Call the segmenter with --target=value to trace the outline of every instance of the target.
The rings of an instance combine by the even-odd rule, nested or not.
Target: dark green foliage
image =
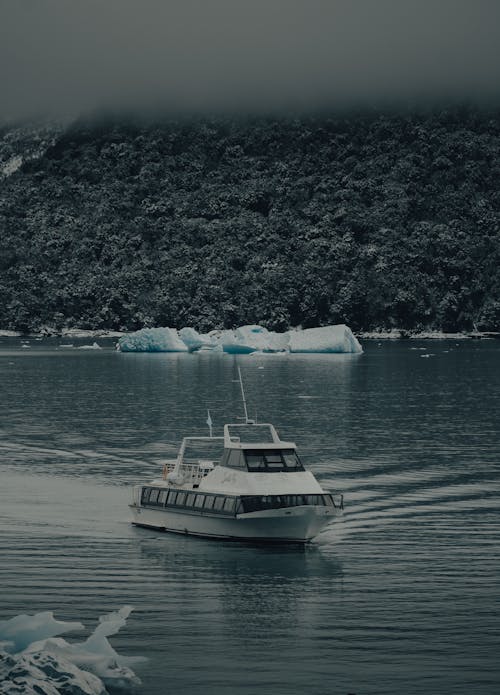
[[[59,134],[41,157],[29,160],[0,182],[0,327],[29,331],[44,325],[135,329],[146,325],[193,326],[203,329],[257,322],[274,329],[345,322],[355,329],[383,328],[496,329],[500,322],[500,113],[457,108],[435,113],[300,119],[209,120],[161,124],[79,123]]]

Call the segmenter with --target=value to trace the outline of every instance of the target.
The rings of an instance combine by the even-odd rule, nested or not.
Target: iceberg
[[[213,330],[206,334],[201,334],[191,327],[185,327],[180,330],[165,328],[143,329],[119,338],[118,349],[124,352],[193,352],[209,350],[231,354],[270,353],[362,353],[362,347],[348,326],[342,324],[317,328],[293,330],[281,333],[273,332],[259,325],[247,325],[232,329]]]
[[[313,328],[289,332],[289,350],[293,353],[362,353],[362,348],[359,342],[353,334],[350,328],[343,324],[338,325]]]
[[[75,695],[107,695],[109,687],[113,692],[135,692],[141,682],[129,666],[145,659],[141,657],[124,657],[116,652],[107,639],[125,625],[127,618],[132,610],[131,606],[125,606],[118,610],[100,617],[98,626],[84,642],[69,643],[56,635],[85,628],[81,623],[65,622],[55,620],[52,612],[18,616],[9,620],[0,622],[0,694],[11,695],[18,693],[37,695],[56,695],[63,692]]]
[[[122,352],[187,352],[188,348],[179,336],[177,330],[172,328],[146,328],[124,336],[120,338],[118,342],[119,348]]]
[[[285,351],[287,342],[286,334],[280,334],[268,331],[267,329],[258,325],[246,325],[233,330],[213,331],[210,335],[215,343],[224,352],[231,354],[247,354],[258,351],[261,352],[274,352]]]
[[[211,334],[199,334],[194,328],[186,327],[180,330],[178,334],[180,338],[188,349],[191,352],[199,350],[212,349],[216,349],[217,346]]]
[[[0,621],[0,647],[14,653],[22,651],[32,643],[40,640],[74,631],[83,630],[85,626],[78,622],[65,622],[56,620],[53,616],[52,612],[47,611],[38,613],[34,615],[19,615],[9,620],[4,621]]]

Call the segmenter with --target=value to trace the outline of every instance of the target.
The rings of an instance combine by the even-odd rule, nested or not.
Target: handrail
[[[200,480],[204,477],[203,470],[208,470],[198,463],[185,463],[181,462],[179,466],[178,461],[171,461],[164,464],[162,477],[165,481],[169,473],[173,472],[177,474],[179,473],[185,474],[188,479],[195,482]]]

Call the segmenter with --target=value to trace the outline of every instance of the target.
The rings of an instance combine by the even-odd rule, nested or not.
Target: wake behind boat
[[[184,437],[176,459],[165,463],[162,478],[134,487],[132,508],[134,525],[179,533],[214,538],[239,540],[306,543],[316,536],[343,508],[343,498],[324,491],[312,473],[304,468],[298,455],[295,443],[282,441],[271,423],[259,424],[248,418],[241,374],[240,380],[245,416],[244,424],[225,424],[223,437]],[[213,450],[216,442],[222,451],[220,456],[203,457],[203,447]],[[201,448],[202,454],[190,455],[190,448]],[[211,431],[210,416],[208,422]]]

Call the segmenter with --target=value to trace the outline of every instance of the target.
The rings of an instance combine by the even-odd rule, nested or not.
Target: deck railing
[[[190,482],[194,484],[199,483],[207,474],[211,469],[203,466],[198,463],[181,463],[178,469],[179,475],[183,478],[185,482]],[[165,462],[163,469],[163,479],[167,478],[168,474],[174,472],[177,464],[175,460]]]

